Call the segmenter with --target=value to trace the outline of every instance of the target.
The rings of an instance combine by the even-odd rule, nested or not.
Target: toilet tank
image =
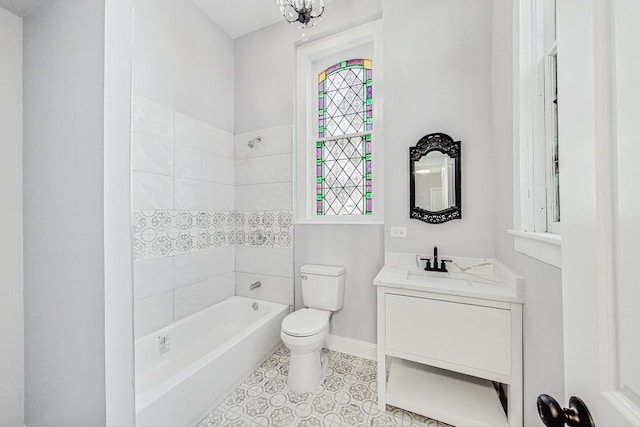
[[[300,270],[303,302],[306,307],[323,310],[336,311],[341,309],[344,301],[345,279],[345,268],[338,266],[314,265],[303,265]]]

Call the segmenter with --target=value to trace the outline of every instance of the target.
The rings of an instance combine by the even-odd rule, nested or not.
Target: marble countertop
[[[374,286],[404,289],[498,301],[518,303],[523,303],[523,279],[514,272],[495,259],[456,257],[442,255],[439,259],[448,259],[453,262],[447,263],[448,273],[424,271],[424,262],[419,258],[431,256],[427,254],[415,254],[386,252],[385,257],[385,265],[374,279]]]

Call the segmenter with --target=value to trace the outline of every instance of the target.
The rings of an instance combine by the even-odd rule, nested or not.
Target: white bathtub
[[[136,386],[136,420],[138,426],[185,426],[195,424],[252,369],[280,343],[281,320],[288,314],[288,306],[240,297],[232,297],[213,306],[136,340],[135,346]],[[161,337],[168,337],[169,351],[161,350]],[[258,311],[252,308],[253,303],[258,303]]]

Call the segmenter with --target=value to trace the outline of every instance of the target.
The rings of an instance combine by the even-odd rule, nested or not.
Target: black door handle
[[[540,394],[537,399],[537,406],[539,415],[543,423],[548,427],[563,427],[565,424],[570,427],[596,427],[593,419],[585,403],[578,397],[572,396],[569,401],[569,408],[562,408],[558,402],[552,397],[545,394]]]

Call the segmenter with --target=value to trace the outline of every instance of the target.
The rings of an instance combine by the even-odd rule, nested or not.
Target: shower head
[[[249,148],[254,148],[256,144],[257,143],[262,141],[262,140],[261,136],[258,136],[254,138],[250,140],[249,140],[247,144]]]

